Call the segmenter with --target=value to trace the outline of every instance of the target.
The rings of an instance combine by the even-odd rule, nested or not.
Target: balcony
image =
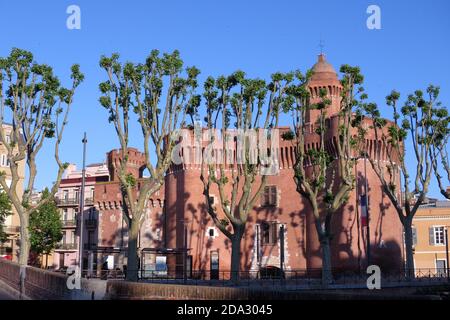
[[[77,225],[77,220],[75,219],[65,219],[61,220],[63,228],[67,228],[76,227]]]
[[[86,228],[91,229],[96,228],[97,226],[97,221],[98,220],[94,219],[88,218],[90,219],[85,219],[85,224]]]
[[[70,197],[66,198],[57,198],[55,199],[58,206],[79,206],[80,204],[80,199],[75,197],[70,198]]]
[[[67,198],[56,198],[56,204],[59,206],[80,206],[80,198],[76,197],[69,197]],[[88,197],[84,199],[85,205],[93,205],[94,201],[92,197]]]
[[[20,226],[5,226],[4,225],[3,230],[6,234],[12,234],[19,233],[20,231]]]
[[[97,244],[95,243],[85,243],[83,247],[83,250],[97,250]]]
[[[57,249],[60,250],[76,250],[78,247],[77,243],[60,243],[62,244],[58,244]]]

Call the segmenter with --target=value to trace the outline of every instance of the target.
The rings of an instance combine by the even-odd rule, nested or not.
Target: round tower
[[[342,87],[337,74],[332,65],[326,61],[324,54],[319,54],[317,63],[312,68],[313,72],[314,72],[308,84],[311,97],[311,103],[314,104],[320,102],[320,90],[322,89],[326,90],[328,97],[331,101],[331,105],[327,108],[327,115],[331,116],[339,112],[340,106]],[[306,118],[307,122],[315,123],[319,115],[319,110],[311,109],[307,111]]]

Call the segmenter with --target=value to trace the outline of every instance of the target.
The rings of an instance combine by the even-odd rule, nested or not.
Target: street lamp
[[[82,182],[80,196],[80,221],[79,254],[79,266],[81,275],[82,275],[83,265],[83,237],[84,221],[83,212],[84,214],[85,194],[85,169],[86,151],[87,137],[85,132],[82,140],[83,146],[83,157],[82,178]]]
[[[450,275],[449,260],[449,254],[448,237],[448,226],[445,226],[444,233],[445,231],[445,236],[446,254],[446,273],[447,279],[450,279]]]

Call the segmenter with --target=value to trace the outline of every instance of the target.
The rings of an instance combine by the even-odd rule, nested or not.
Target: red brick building
[[[202,270],[206,272],[229,271],[230,265],[231,243],[214,225],[206,210],[203,186],[200,177],[200,164],[184,163],[171,167],[166,176],[164,185],[149,201],[148,213],[143,223],[138,246],[142,267],[146,270],[159,270],[164,273],[185,267],[189,270]],[[245,271],[258,271],[269,266],[289,270],[315,270],[321,268],[320,246],[311,211],[306,200],[298,194],[293,178],[294,148],[292,141],[285,141],[280,133],[278,154],[279,174],[268,177],[266,189],[250,215],[241,245],[242,249],[241,269]],[[367,166],[361,158],[355,167],[356,187],[351,193],[348,202],[333,219],[332,264],[334,268],[357,270],[367,267],[367,232],[361,221],[360,197],[364,192],[367,178],[370,236],[371,264],[377,264],[384,270],[392,269],[397,270],[402,266],[402,226],[388,198],[383,193],[377,177],[367,161]],[[126,263],[127,228],[122,211],[122,197],[115,169],[120,158],[119,150],[112,150],[107,154],[108,180],[96,182],[93,197],[98,224],[94,241],[85,245],[85,255],[89,257],[89,269],[101,269],[107,261],[110,267],[122,269]],[[315,72],[309,84],[312,102],[317,102],[320,88],[326,89],[332,102],[327,111],[329,127],[327,141],[329,151],[336,154],[334,142],[337,136],[338,120],[336,116],[340,106],[340,95],[342,88],[334,68],[321,55],[313,68]],[[144,155],[136,149],[129,148],[129,172],[139,180],[135,192],[139,191],[144,172]],[[370,157],[385,162],[387,148],[370,133],[367,138],[366,146]],[[314,133],[314,124],[317,117],[317,110],[311,110],[308,115],[310,129],[306,137],[308,148],[316,145],[318,137]],[[185,156],[196,152],[195,147],[180,151]],[[213,195],[214,201],[219,201],[217,189]],[[290,128],[279,128],[284,132]]]
[[[95,270],[100,270],[107,259],[111,257],[111,264],[116,268],[123,269],[123,266],[127,264],[127,248],[128,234],[126,220],[123,213],[122,206],[122,195],[116,169],[120,164],[120,150],[112,150],[106,154],[110,180],[96,183],[94,201],[97,214],[98,224],[96,241],[90,244],[86,249],[91,257],[92,265],[89,267]],[[145,248],[161,248],[164,246],[163,241],[163,230],[164,186],[162,189],[154,194],[151,198],[149,202],[147,213],[143,222],[138,241],[138,248],[141,250]],[[136,192],[139,193],[144,171],[145,155],[134,148],[128,148],[128,173],[132,174],[137,180],[137,185]]]
[[[271,266],[289,270],[304,269],[313,270],[321,268],[321,252],[313,217],[306,200],[297,193],[293,178],[294,146],[291,141],[285,141],[280,137],[278,155],[280,170],[278,175],[269,177],[265,192],[260,201],[254,208],[249,218],[241,246],[241,270],[256,272],[262,268]],[[366,175],[364,161],[360,159],[354,169],[357,182],[356,188],[351,192],[348,202],[333,219],[332,264],[334,268],[358,270],[367,266],[366,228],[362,226],[359,200],[367,180],[370,221],[371,264],[377,264],[384,270],[391,269],[398,270],[402,265],[402,227],[397,215],[388,198],[383,194],[379,181],[367,160]],[[183,164],[172,167],[166,176],[165,187],[166,215],[166,245],[171,248],[189,248],[188,268],[213,272],[230,270],[231,242],[215,227],[206,210],[202,184],[200,180],[200,164]],[[340,107],[340,95],[342,88],[335,70],[325,59],[324,55],[319,55],[309,87],[313,103],[318,102],[320,88],[326,89],[332,102],[327,111],[329,130],[327,144],[331,152],[336,154],[334,142],[337,137],[338,125],[337,113]],[[365,143],[370,156],[380,161],[386,161],[386,147],[380,141],[376,142],[373,133],[369,134]],[[313,132],[318,110],[310,110],[307,116],[311,125],[306,138],[309,147],[314,147],[318,141],[318,136]],[[181,151],[191,155],[195,154],[195,148]],[[219,191],[215,190],[214,201],[219,199]],[[278,232],[283,225],[284,237]]]

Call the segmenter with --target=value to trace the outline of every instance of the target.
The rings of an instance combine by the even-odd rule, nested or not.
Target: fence
[[[196,270],[185,272],[178,270],[177,272],[157,271],[150,271],[138,270],[138,280],[142,282],[166,284],[184,284],[198,286],[206,286],[261,287],[268,288],[272,287],[292,289],[317,289],[323,287],[321,278],[322,272],[320,269],[311,270],[311,269],[286,270],[282,272],[278,269],[274,270],[265,270],[259,271],[243,271],[236,273],[229,271],[218,271],[214,272],[203,270]],[[380,278],[382,287],[421,286],[439,284],[450,284],[450,280],[449,273],[442,269],[418,269],[411,271],[402,269],[397,271],[381,272]],[[328,287],[345,288],[362,288],[367,286],[367,280],[372,275],[365,272],[352,271],[332,270],[333,278]],[[96,271],[83,270],[81,274],[83,278],[92,279],[111,280],[113,279],[122,280],[126,278],[126,273],[131,271],[114,270],[102,270]],[[60,272],[67,272],[63,270]]]
[[[315,270],[286,270],[282,273],[278,268],[278,271],[273,270],[269,271],[243,271],[236,273],[229,271],[223,271],[213,272],[201,270],[202,271],[194,271],[184,274],[180,273],[171,274],[159,272],[149,271],[139,273],[139,277],[141,281],[159,283],[180,283],[194,285],[230,286],[269,287],[285,287],[293,289],[297,288],[300,289],[317,288],[322,286],[321,276],[323,272],[319,269]],[[381,286],[407,286],[422,285],[444,283],[450,283],[450,278],[446,270],[438,269],[417,269],[413,271],[403,270],[384,272],[380,273]],[[372,275],[365,272],[335,270],[332,272],[333,278],[330,285],[337,287],[366,287],[368,278]]]
[[[81,282],[81,290],[69,290],[67,284],[68,276],[67,272],[58,273],[27,266],[25,284],[23,293],[28,297],[34,299],[177,299],[255,299],[259,298],[278,299],[329,298],[357,299],[362,298],[365,293],[369,299],[378,297],[372,294],[374,290],[367,290],[366,282],[369,275],[362,272],[343,272],[339,270],[334,270],[333,283],[326,287],[321,285],[321,270],[287,270],[282,273],[273,271],[267,272],[248,271],[239,273],[239,281],[232,281],[233,275],[230,271],[215,272],[201,271],[192,271],[192,273],[183,273],[139,272],[139,283],[121,281],[126,275],[118,270],[109,271],[105,270],[98,273],[83,271]],[[382,273],[381,284],[383,288],[400,288],[401,294],[410,298],[418,298],[410,295],[417,291],[417,287],[432,288],[436,285],[448,291],[450,284],[448,274],[441,269],[419,269],[412,273],[413,277],[408,277],[408,273],[403,270],[396,272]],[[17,291],[20,289],[20,268],[17,264],[0,258],[0,280]],[[382,298],[386,298],[393,291],[387,291]],[[319,291],[316,289],[334,289]],[[107,281],[94,279],[98,277]],[[411,287],[406,289],[402,287]]]

